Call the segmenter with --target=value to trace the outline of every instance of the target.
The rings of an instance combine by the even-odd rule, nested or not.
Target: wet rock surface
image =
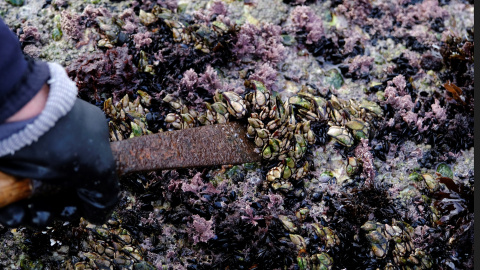
[[[33,57],[61,63],[79,88],[79,97],[103,109],[108,119],[112,141],[159,132],[227,121],[241,121],[248,125],[264,159],[261,163],[198,169],[133,173],[121,178],[121,201],[107,224],[96,226],[85,221],[57,222],[44,229],[0,227],[0,266],[7,269],[441,269],[473,269],[474,121],[473,3],[466,1],[296,1],[41,1],[0,1],[0,15],[18,36],[25,53]],[[282,114],[299,126],[281,129]]]

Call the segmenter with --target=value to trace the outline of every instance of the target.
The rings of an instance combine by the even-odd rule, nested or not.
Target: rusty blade
[[[188,168],[221,165],[231,165],[252,162],[256,162],[261,160],[261,156],[255,152],[255,144],[246,137],[246,127],[237,122],[230,122],[225,124],[212,125],[193,128],[177,131],[171,131],[124,140],[111,143],[112,152],[117,163],[117,169],[119,176],[130,172],[156,170],[165,169]]]

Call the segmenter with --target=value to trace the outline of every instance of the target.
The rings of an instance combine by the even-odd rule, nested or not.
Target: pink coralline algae
[[[305,30],[307,33],[308,31],[306,43],[311,44],[316,42],[322,38],[325,34],[323,28],[323,24],[322,20],[318,17],[310,7],[306,6],[297,6],[291,13],[292,22],[293,26],[299,30]]]
[[[209,12],[210,16],[219,15],[223,15],[223,16],[227,15],[227,7],[223,1],[219,0],[215,0],[212,4],[209,9]]]
[[[285,48],[281,43],[281,28],[282,27],[266,23],[260,28],[252,24],[246,23],[241,28],[237,36],[237,41],[234,46],[233,51],[237,54],[239,59],[246,57],[248,57],[260,59],[266,62],[279,62],[285,58]]]
[[[20,36],[19,40],[22,42],[26,41],[27,39],[31,39],[35,41],[39,41],[40,39],[40,33],[39,33],[37,28],[33,26],[27,25],[23,27],[23,32]]]
[[[275,209],[283,205],[284,201],[282,196],[277,194],[269,194],[268,196],[270,201],[267,205],[268,208],[271,209]]]
[[[404,90],[406,85],[405,79],[403,75],[397,75],[390,83],[389,81],[389,86],[385,89],[384,94],[386,99],[386,103],[391,105],[395,110],[401,110],[410,111],[414,106],[413,102],[410,95],[406,95]],[[396,87],[392,86],[392,82]]]
[[[360,75],[365,74],[369,72],[373,65],[374,58],[370,56],[362,55],[358,55],[353,58],[351,63],[349,65],[349,72],[352,73],[356,73]]]
[[[348,34],[345,38],[345,44],[343,50],[344,50],[343,53],[346,54],[352,52],[357,43],[362,44],[364,43],[365,37],[360,34],[359,32],[355,31],[348,31],[347,29]]]
[[[392,86],[388,86],[385,90],[385,97],[387,98],[386,102],[391,105],[394,109],[399,110],[404,110],[408,111],[412,109],[414,106],[414,104],[412,100],[410,95],[399,96],[397,95],[398,93],[397,89]]]
[[[133,9],[131,8],[127,9],[126,9],[121,13],[120,13],[118,17],[123,20],[129,20],[133,21],[136,20],[135,14]]]
[[[421,60],[418,53],[413,51],[407,50],[403,52],[403,56],[407,59],[408,59],[409,64],[413,67],[418,68],[420,68],[420,62]]]
[[[447,119],[446,110],[446,109],[440,106],[439,101],[438,99],[435,99],[435,103],[431,105],[432,111],[434,114],[436,119],[440,121],[444,121]]]
[[[161,6],[169,9],[172,10],[176,9],[178,7],[178,3],[177,0],[157,0],[156,3]]]
[[[354,23],[359,25],[363,25],[368,20],[368,16],[371,12],[372,8],[370,1],[366,0],[360,0],[358,1],[344,1],[344,3],[338,6],[337,9],[338,12],[345,14],[346,17]]]
[[[405,95],[406,94],[405,90],[406,84],[405,77],[403,75],[399,75],[395,77],[394,77],[392,81],[395,86],[396,86],[399,91],[401,95]]]
[[[154,53],[154,57],[156,61],[157,60],[159,62],[165,62],[165,58],[163,56],[162,50],[157,51],[159,52]]]
[[[405,122],[409,124],[412,123],[416,124],[418,121],[418,114],[411,112],[415,105],[411,98],[411,96],[406,94],[404,90],[406,83],[403,75],[399,75],[392,80],[393,81],[388,82],[389,86],[387,86],[384,92],[384,95],[386,99],[386,103],[390,105],[395,109]],[[394,123],[393,121],[390,121],[390,125]]]
[[[181,92],[187,92],[190,94],[197,91],[199,87],[200,88],[206,89],[209,94],[215,94],[216,90],[231,91],[239,92],[238,87],[225,83],[224,85],[218,78],[216,71],[209,64],[206,68],[204,73],[197,74],[194,69],[190,69],[184,72],[183,76],[179,84],[180,89],[178,90]]]
[[[221,88],[223,86],[222,85],[217,76],[217,74],[215,70],[209,65],[206,69],[204,73],[199,76],[198,82],[198,86],[203,88],[213,95],[217,89]]]
[[[84,25],[80,25],[81,16],[75,13],[73,13],[65,10],[61,12],[61,27],[62,31],[64,34],[72,39],[76,40],[80,40],[81,39],[83,35]]]
[[[183,75],[183,77],[180,82],[180,86],[184,88],[185,90],[190,91],[194,90],[196,87],[198,80],[198,74],[192,69],[188,69],[190,70],[185,71]]]
[[[93,7],[95,6],[88,4],[85,8],[82,15],[87,16],[89,20],[93,21],[98,17],[105,17],[109,18],[112,17],[112,16],[109,10],[108,10],[104,7]]]
[[[246,220],[250,223],[255,226],[259,225],[258,224],[257,220],[259,220],[263,219],[263,216],[255,216],[254,213],[253,209],[249,206],[251,205],[246,205],[245,210],[245,214],[247,215],[243,215],[240,217],[244,220]]]
[[[30,45],[26,45],[23,50],[25,54],[26,54],[32,57],[37,58],[41,54],[41,50],[36,46],[32,44],[28,44]]]
[[[142,9],[144,10],[148,10],[152,9],[155,4],[168,9],[173,10],[177,9],[178,5],[177,0],[159,0],[155,1],[149,0],[141,0],[137,1],[133,1],[132,3],[132,7],[135,7],[139,6],[141,10]]]
[[[138,27],[138,18],[136,17],[134,12],[132,8],[131,8],[123,11],[119,16],[120,19],[124,20],[125,23],[126,24],[122,25],[122,29],[124,29],[128,34],[132,34]]]
[[[405,89],[406,87],[406,82],[403,75],[398,75],[391,81],[389,81],[384,93],[386,100],[385,102],[393,107],[397,112],[401,119],[410,125],[415,125],[418,129],[419,132],[423,132],[429,129],[432,126],[429,124],[425,125],[427,119],[436,119],[440,122],[444,122],[447,118],[446,109],[440,105],[439,100],[435,99],[435,101],[430,108],[425,108],[425,112],[420,116],[416,113],[412,111],[415,105],[410,95],[408,95]],[[388,122],[391,127],[394,123],[393,118]]]
[[[151,36],[151,32],[148,32],[144,33],[138,33],[134,35],[133,35],[135,46],[138,49],[142,48],[141,47],[150,45],[152,42]]]
[[[190,192],[194,193],[197,197],[201,198],[202,193],[203,194],[207,194],[211,195],[214,194],[218,194],[219,192],[210,182],[204,183],[201,178],[201,173],[198,173],[192,178],[190,183],[182,183],[182,184],[181,188],[183,192]]]
[[[369,143],[369,139],[361,139],[361,143],[356,147],[355,152],[355,156],[361,160],[363,165],[363,174],[365,175],[366,179],[365,183],[369,186],[372,186],[374,182],[375,174],[375,170],[373,160],[373,156],[371,152],[370,153],[371,148],[368,143]]]
[[[258,67],[256,68],[254,73],[248,78],[251,80],[256,80],[262,82],[266,87],[270,89],[274,84],[276,80],[277,75],[277,71],[273,68],[267,63],[265,63]]]
[[[402,23],[402,26],[412,26],[419,23],[436,19],[437,18],[446,18],[448,15],[448,11],[440,7],[437,0],[426,0],[421,3],[414,5],[407,6],[408,8],[400,10],[396,16],[396,20]]]
[[[126,22],[122,27],[126,32],[130,34],[134,32],[137,28],[137,25],[133,23],[130,21],[126,21]]]
[[[195,214],[196,215],[192,215],[192,218],[193,222],[189,224],[188,228],[188,232],[190,236],[193,240],[195,245],[196,244],[200,242],[206,242],[211,239],[215,237],[215,236],[213,229],[212,230],[213,220],[206,220],[206,219]]]
[[[226,25],[230,25],[229,18],[226,16],[228,12],[226,4],[222,1],[220,0],[216,0],[211,3],[211,5],[206,10],[204,9],[200,9],[193,12],[193,17],[195,18],[196,22],[202,24],[207,23],[216,18],[219,21],[226,23],[227,21]]]

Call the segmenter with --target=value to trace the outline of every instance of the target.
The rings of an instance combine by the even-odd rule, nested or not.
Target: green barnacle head
[[[358,173],[359,169],[361,164],[360,163],[357,159],[358,158],[352,157],[348,157],[348,159],[346,169],[347,175],[351,177],[356,174]]]
[[[327,253],[323,252],[321,253],[312,255],[311,261],[312,259],[313,268],[311,269],[323,269],[327,270],[332,268],[331,267],[333,266],[333,260]]]
[[[262,82],[255,80],[251,80],[249,81],[250,87],[251,87],[255,90],[257,90],[263,93],[267,93],[269,92],[268,90]]]
[[[409,175],[408,180],[416,182],[418,182],[422,180],[423,180],[423,179],[422,175],[417,172],[413,172]]]
[[[270,147],[271,146],[266,145],[263,150],[262,153],[262,157],[265,159],[271,159],[273,155],[272,151]]]
[[[429,174],[423,174],[422,176],[427,187],[431,192],[434,192],[438,190],[440,186],[439,185],[438,181]]]
[[[454,176],[452,169],[446,164],[445,163],[442,163],[438,164],[436,171],[438,173],[444,177],[453,178]]]
[[[60,28],[54,28],[52,31],[52,38],[54,41],[58,41],[62,38],[63,34]]]
[[[209,46],[213,43],[215,34],[214,33],[209,27],[204,26],[200,26],[195,33],[198,37],[200,37],[203,42],[204,42]]]
[[[309,102],[304,98],[300,96],[293,96],[288,99],[289,104],[291,104],[297,106],[295,107],[300,107],[306,109],[306,110],[310,110],[312,107],[310,102]]]
[[[151,104],[152,97],[147,93],[141,90],[138,90],[137,93],[141,98],[142,103],[146,105],[146,106],[150,106]]]
[[[365,99],[363,99],[360,105],[360,107],[365,109],[373,113],[378,117],[382,117],[383,115],[383,111],[381,107],[376,103]]]
[[[353,136],[358,140],[364,139],[368,139],[369,135],[368,128],[364,122],[359,119],[355,119],[350,121],[345,124],[352,132]]]
[[[327,133],[330,136],[338,142],[343,145],[347,147],[351,147],[353,145],[354,141],[353,137],[352,136],[344,127],[337,126],[334,126],[330,127]]]
[[[158,5],[155,5],[152,10],[152,14],[156,16],[161,19],[173,19],[174,17],[174,13],[172,13],[172,11],[166,8],[162,7]],[[181,8],[179,4],[179,9]]]
[[[297,227],[294,223],[291,218],[285,215],[278,215],[278,218],[282,223],[285,229],[290,232],[293,233],[297,231]]]
[[[339,89],[344,83],[344,81],[342,75],[336,68],[328,70],[325,74],[325,79],[324,77],[325,84],[329,85],[335,88],[335,89]]]
[[[228,26],[224,24],[224,23],[217,20],[217,21],[212,22],[212,26],[215,31],[219,33],[225,33],[229,30]]]
[[[295,168],[295,162],[294,158],[290,157],[286,157],[288,158],[285,158],[285,162],[286,166],[290,167],[291,168]]]
[[[217,89],[214,94],[213,98],[215,102],[224,102],[224,98],[222,93]]]
[[[374,230],[376,230],[379,225],[380,224],[374,221],[370,220],[368,221],[361,226],[361,229],[366,231],[368,232]]]
[[[218,102],[216,102],[212,104],[211,107],[216,113],[223,115],[227,114],[227,109],[224,103]]]
[[[308,260],[306,257],[302,256],[298,255],[300,256],[297,256],[297,264],[300,270],[304,270],[309,269],[309,265]]]
[[[132,133],[131,133],[130,137],[137,137],[142,136],[143,132],[142,133],[142,128],[136,123],[132,121],[130,124],[131,124]]]
[[[325,171],[321,173],[320,177],[334,177],[334,176],[333,172],[329,171]]]
[[[291,46],[295,44],[296,42],[294,37],[290,35],[284,34],[286,35],[281,35],[282,39],[282,44],[286,46]]]
[[[264,129],[257,129],[256,132],[259,138],[264,139],[268,139],[268,138],[270,134],[268,130]]]
[[[253,118],[251,117],[247,119],[247,120],[252,127],[257,128],[263,128],[264,126],[263,122],[259,119],[257,118]]]
[[[223,93],[223,98],[226,100],[227,104],[227,109],[231,115],[232,115],[238,119],[242,118],[246,115],[247,111],[245,104],[242,99],[237,93],[227,91]]]
[[[275,138],[271,138],[270,140],[269,138],[269,144],[273,152],[279,152],[280,150],[280,144],[281,144],[280,140],[279,140]]]
[[[290,178],[292,174],[292,169],[290,167],[286,166],[285,167],[282,174],[282,178],[286,180]]]

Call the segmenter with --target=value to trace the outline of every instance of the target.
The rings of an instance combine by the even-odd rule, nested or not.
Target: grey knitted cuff
[[[54,126],[58,119],[66,115],[72,108],[76,99],[78,90],[74,82],[70,79],[61,65],[54,63],[47,63],[50,71],[50,80],[46,81],[49,85],[49,95],[45,107],[35,120],[35,121],[28,125],[23,129],[0,141],[0,157],[11,154],[20,149],[31,144],[36,141],[49,130]]]

